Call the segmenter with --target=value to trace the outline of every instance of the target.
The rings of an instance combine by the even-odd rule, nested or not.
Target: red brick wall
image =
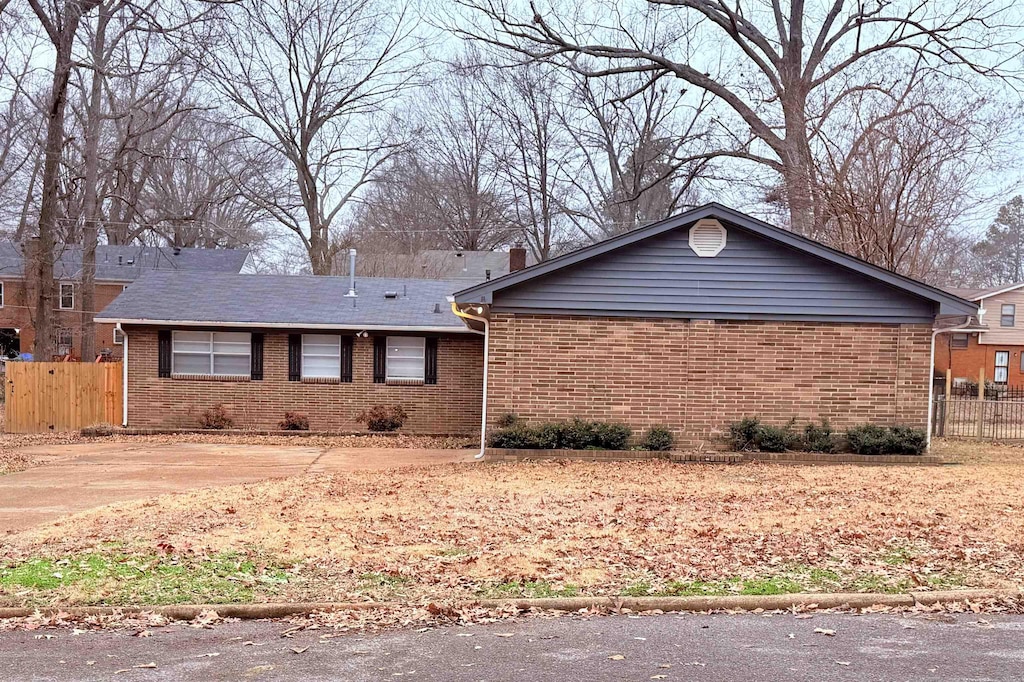
[[[285,411],[297,411],[308,416],[313,430],[364,430],[354,419],[363,408],[377,404],[401,404],[410,417],[402,431],[417,433],[479,434],[481,411],[483,337],[473,334],[454,334],[440,337],[438,344],[438,383],[434,385],[389,385],[373,383],[373,338],[356,338],[353,349],[353,383],[319,384],[288,381],[287,331],[268,331],[264,343],[264,379],[260,381],[222,381],[161,378],[157,377],[157,329],[143,327],[129,327],[128,378],[128,425],[137,428],[196,428],[198,413],[218,403],[224,403],[238,428],[276,429]]]
[[[20,332],[21,351],[31,353],[35,337],[34,323],[34,310],[23,279],[1,279],[4,284],[4,305],[0,309],[0,328],[19,328]],[[80,284],[75,284],[75,307],[72,311],[55,308],[55,327],[63,327],[72,330],[73,348],[76,355],[80,355],[81,345],[82,324],[85,316],[81,309],[81,297]],[[114,324],[96,324],[95,329],[95,347],[98,352],[107,348],[111,349],[115,357],[121,357],[121,347],[113,343]],[[96,311],[101,311],[115,299],[123,290],[123,284],[97,283],[95,295],[96,301]],[[59,300],[55,299],[55,305],[59,307]],[[54,293],[59,296],[59,286]]]
[[[926,426],[931,328],[927,325],[902,325],[740,321],[697,321],[498,314],[492,314],[488,414],[489,423],[510,412],[533,422],[577,417],[626,423],[638,431],[652,425],[667,425],[685,445],[715,439],[733,421],[745,415],[759,415],[765,422],[783,424],[794,416],[800,422],[826,417],[839,429],[865,422]]]
[[[1024,358],[1024,346],[1009,344],[1000,345],[979,343],[979,335],[975,333],[969,334],[968,348],[950,348],[951,335],[943,333],[936,336],[935,373],[944,376],[947,369],[952,369],[952,378],[964,378],[977,383],[980,370],[984,368],[986,381],[992,381],[995,375],[995,352],[1000,351],[1010,352],[1007,385],[1015,387],[1024,386],[1024,371],[1022,371],[1022,358]]]

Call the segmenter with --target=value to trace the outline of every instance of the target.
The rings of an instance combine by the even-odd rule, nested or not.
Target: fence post
[[[983,438],[984,416],[985,381],[985,370],[983,366],[979,371],[978,392],[977,421],[976,430],[976,436],[979,440]]]
[[[948,432],[948,428],[950,416],[952,379],[951,369],[947,369],[945,377],[945,390],[943,406],[942,436],[945,436]]]

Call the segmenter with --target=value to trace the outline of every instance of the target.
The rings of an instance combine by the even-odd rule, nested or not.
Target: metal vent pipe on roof
[[[348,293],[344,296],[349,297],[356,297],[357,295],[355,285],[355,279],[356,259],[357,253],[356,249],[353,248],[349,250],[349,273],[350,287]]]

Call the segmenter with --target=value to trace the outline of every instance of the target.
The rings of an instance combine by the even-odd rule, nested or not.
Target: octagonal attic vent
[[[716,220],[712,219],[699,220],[689,231],[689,245],[696,255],[703,257],[715,257],[725,248],[727,235],[726,229]]]

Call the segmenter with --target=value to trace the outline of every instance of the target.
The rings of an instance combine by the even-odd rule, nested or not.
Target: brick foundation
[[[260,381],[191,380],[178,378],[159,378],[157,374],[157,329],[145,327],[128,327],[129,341],[128,364],[128,425],[132,428],[196,428],[198,413],[218,403],[223,403],[233,418],[235,428],[276,429],[285,411],[296,411],[309,416],[311,429],[323,431],[364,430],[364,426],[355,422],[355,417],[366,407],[378,404],[400,404],[410,416],[402,431],[419,433],[478,434],[481,414],[483,337],[467,334],[440,336],[438,343],[438,383],[434,385],[390,385],[373,383],[373,338],[356,338],[353,347],[353,383],[305,383],[288,380],[287,331],[267,331],[264,343],[264,379]]]
[[[764,422],[782,425],[795,416],[801,426],[809,420],[827,418],[837,430],[862,423],[901,424],[925,428],[927,417],[931,326],[794,322],[682,320],[553,316],[493,313],[490,327],[489,424],[509,412],[531,422],[579,418],[626,423],[637,431],[655,425],[665,425],[674,431],[682,448],[720,439],[730,422],[747,415],[758,415]]]

